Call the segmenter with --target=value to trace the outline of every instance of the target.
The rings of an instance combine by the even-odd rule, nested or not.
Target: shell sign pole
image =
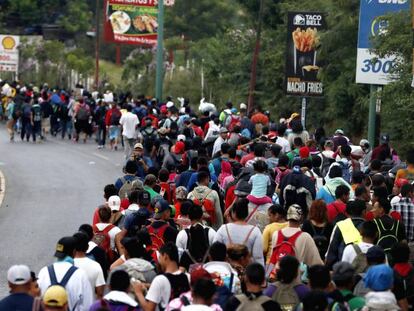
[[[105,20],[104,25],[105,31],[105,41],[115,43],[121,44],[138,45],[155,46],[157,43],[158,17],[157,1],[153,0],[107,0],[105,3]]]
[[[18,48],[20,43],[20,37],[18,36],[4,35],[0,35],[0,72],[15,72],[17,80],[18,75],[19,63],[19,52]]]

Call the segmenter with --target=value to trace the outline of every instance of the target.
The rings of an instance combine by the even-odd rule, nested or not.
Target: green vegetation
[[[304,0],[299,2],[295,0],[264,0],[263,27],[255,99],[256,103],[271,111],[275,118],[287,116],[300,109],[300,98],[287,98],[284,93],[284,83],[286,40],[286,22],[287,12],[296,10],[325,12],[329,29],[322,34],[319,54],[324,64],[320,77],[325,85],[325,97],[321,99],[311,99],[309,106],[309,123],[314,128],[324,125],[328,131],[341,126],[350,136],[358,138],[367,135],[369,86],[355,83],[355,71],[360,0]],[[250,74],[260,2],[256,0],[179,0],[174,7],[166,8],[165,28],[166,33],[165,46],[166,73],[165,77],[164,94],[176,97],[188,96],[193,104],[197,104],[202,95],[220,107],[228,100],[238,103],[247,101]],[[38,47],[26,46],[22,51],[22,57],[36,59],[38,63],[35,71],[27,71],[27,78],[32,81],[47,81],[62,85],[67,81],[67,71],[73,69],[85,76],[93,73],[93,39],[86,37],[85,32],[93,29],[95,1],[24,0],[14,1],[5,1],[0,11],[1,29],[11,29],[9,24],[36,25],[46,23],[55,23],[64,29],[69,39],[64,44],[52,41]],[[397,147],[403,150],[414,144],[409,136],[414,128],[409,116],[414,103],[411,85],[412,43],[411,19],[408,12],[389,16],[389,31],[375,40],[375,49],[378,54],[398,53],[402,61],[394,70],[396,77],[394,82],[383,88],[381,128],[399,140],[394,142]],[[154,95],[155,53],[153,49],[122,45],[123,70],[115,66],[115,45],[102,43],[101,55],[104,60],[101,67],[103,78],[118,90],[129,90],[136,94]],[[204,90],[201,89],[202,72],[204,76]],[[173,71],[167,63],[174,60]]]

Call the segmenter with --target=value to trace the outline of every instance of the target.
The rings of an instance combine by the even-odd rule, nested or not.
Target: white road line
[[[111,160],[107,157],[97,153],[91,153],[97,157],[107,161],[109,161]]]
[[[5,196],[6,188],[6,182],[5,177],[2,171],[0,169],[0,207],[1,207]]]

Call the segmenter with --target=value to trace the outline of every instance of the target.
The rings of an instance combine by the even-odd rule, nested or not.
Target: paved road
[[[103,200],[103,187],[109,183],[113,183],[120,173],[123,163],[123,151],[113,152],[109,150],[97,150],[94,142],[76,144],[67,140],[51,139],[41,144],[25,143],[18,140],[14,143],[9,142],[5,127],[0,125],[0,168],[6,176],[7,190],[5,198],[0,210],[0,299],[8,293],[6,277],[7,270],[11,265],[19,263],[27,264],[36,274],[43,266],[52,262],[55,244],[60,237],[73,234],[82,223],[90,223],[93,211]]]

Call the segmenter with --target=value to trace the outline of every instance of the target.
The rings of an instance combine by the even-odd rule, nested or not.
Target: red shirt
[[[336,201],[328,205],[327,206],[328,223],[332,223],[338,215],[339,214],[346,214],[346,204],[344,203],[340,200],[336,200]]]
[[[254,159],[255,157],[254,153],[252,152],[242,157],[241,162],[240,160],[241,165],[245,166],[247,162]]]

